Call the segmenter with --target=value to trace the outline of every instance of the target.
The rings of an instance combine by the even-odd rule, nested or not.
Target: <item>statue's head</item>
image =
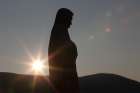
[[[70,10],[66,8],[60,8],[57,13],[56,15],[55,24],[57,25],[61,25],[67,28],[69,28],[72,23],[73,12]]]

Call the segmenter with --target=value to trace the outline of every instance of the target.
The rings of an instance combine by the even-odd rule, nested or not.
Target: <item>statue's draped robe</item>
[[[77,73],[76,67],[77,49],[76,45],[72,42],[69,36],[67,29],[63,29],[60,27],[54,27],[51,33],[50,41],[49,46],[48,52],[49,58],[49,75],[50,79],[53,89],[54,90],[58,93],[79,93],[79,85]]]

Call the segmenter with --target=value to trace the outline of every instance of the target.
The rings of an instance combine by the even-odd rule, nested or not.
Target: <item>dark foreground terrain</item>
[[[118,75],[110,74],[96,74],[94,75],[93,75],[82,77],[79,78],[80,83],[81,93],[140,93],[140,83],[136,81],[128,79],[124,77]],[[50,84],[47,76],[37,76],[37,77],[30,75],[25,75],[10,73],[5,73],[1,72],[0,75],[0,93],[49,93],[49,86],[51,86],[51,84]]]

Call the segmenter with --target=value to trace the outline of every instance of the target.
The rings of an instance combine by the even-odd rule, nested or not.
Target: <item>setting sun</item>
[[[34,74],[43,74],[45,67],[45,61],[43,59],[37,58],[39,59],[34,60],[31,65],[32,70]]]
[[[27,52],[27,54],[29,58],[30,59],[26,62],[28,63],[23,63],[27,65],[29,69],[28,68],[26,72],[27,74],[40,75],[45,75],[49,73],[48,70],[48,57],[43,57],[43,54],[40,48],[37,54],[36,52],[36,55],[31,53],[28,49],[29,48],[24,47],[26,52]]]
[[[32,69],[36,71],[40,71],[44,68],[44,64],[43,64],[42,60],[39,59],[35,60],[35,61],[32,65]]]

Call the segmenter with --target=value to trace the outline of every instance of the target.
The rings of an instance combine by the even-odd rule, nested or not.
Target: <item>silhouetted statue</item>
[[[71,23],[73,15],[73,14],[70,10],[65,8],[62,8],[58,10],[55,21],[51,34],[49,45],[48,53],[49,57],[49,74],[50,80],[52,84],[54,90],[58,93],[79,93],[79,84],[76,67],[77,49],[76,45],[74,43],[70,38],[68,31],[68,29],[72,23]]]

